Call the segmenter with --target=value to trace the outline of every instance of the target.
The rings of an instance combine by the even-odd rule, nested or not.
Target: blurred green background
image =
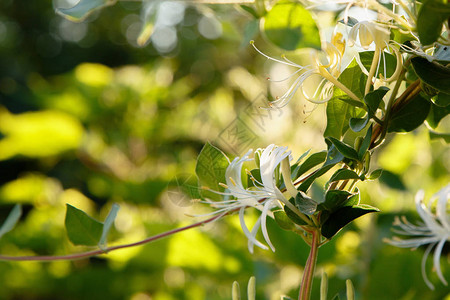
[[[298,97],[283,109],[271,111],[261,110],[270,92],[280,95],[285,87],[269,86],[266,76],[275,67],[248,45],[249,35],[254,37],[259,48],[275,56],[282,53],[259,34],[253,35],[255,24],[252,16],[236,6],[189,5],[183,2],[173,2],[159,6],[160,21],[149,43],[139,48],[136,41],[140,28],[140,3],[122,2],[94,14],[82,23],[71,23],[55,13],[53,6],[70,8],[74,1],[33,1],[25,3],[11,0],[1,0],[0,5],[0,223],[4,220],[15,203],[22,203],[25,212],[16,228],[0,240],[0,253],[6,255],[59,255],[86,251],[85,247],[70,245],[64,229],[65,203],[70,203],[103,222],[113,202],[122,206],[109,239],[111,245],[137,241],[146,237],[198,221],[189,215],[209,212],[208,207],[190,202],[189,193],[176,187],[181,181],[196,185],[194,172],[196,156],[207,140],[227,151],[230,158],[244,153],[249,148],[264,147],[271,143],[289,146],[296,158],[306,150],[321,151],[326,147],[322,137],[325,117],[324,107],[312,107]],[[0,262],[0,299],[94,299],[173,300],[231,299],[231,283],[237,279],[243,291],[250,276],[256,276],[258,299],[278,299],[284,294],[295,298],[308,252],[306,245],[295,234],[281,230],[270,219],[268,228],[276,253],[257,249],[253,256],[247,250],[247,241],[235,215],[219,221],[146,245],[73,262]],[[390,229],[395,215],[402,214],[415,219],[413,200],[415,192],[422,187],[429,197],[449,182],[450,150],[439,141],[430,142],[425,128],[421,127],[414,132],[390,138],[373,160],[388,171],[380,182],[360,183],[364,203],[380,207],[382,212],[372,216],[365,216],[320,249],[317,276],[326,271],[330,278],[330,297],[338,293],[344,298],[345,279],[352,279],[359,299],[445,299],[449,292],[431,272],[432,262],[428,260],[427,269],[437,290],[431,293],[422,280],[420,266],[423,250],[398,249],[382,242],[382,237],[392,237]],[[440,262],[446,278],[450,278],[447,247]],[[320,283],[318,279],[313,286],[316,300]],[[316,184],[312,193],[321,193],[321,186]],[[256,220],[257,215],[249,211],[248,218]]]

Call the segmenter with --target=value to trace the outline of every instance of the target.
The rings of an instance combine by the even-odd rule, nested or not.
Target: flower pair
[[[272,144],[263,150],[258,149],[254,154],[260,158],[256,159],[261,176],[261,181],[251,177],[254,182],[254,187],[245,188],[241,176],[244,162],[256,160],[249,157],[253,151],[249,150],[243,157],[236,157],[227,168],[225,173],[226,177],[226,184],[221,185],[227,189],[223,193],[212,191],[224,195],[224,200],[218,201],[206,200],[206,203],[217,209],[213,214],[224,213],[234,210],[239,210],[239,218],[242,229],[248,239],[248,250],[253,253],[254,244],[263,249],[268,249],[268,247],[256,239],[256,235],[260,227],[266,242],[273,251],[276,251],[271,242],[267,231],[266,222],[267,216],[273,217],[272,209],[276,207],[282,207],[281,203],[287,203],[286,199],[276,184],[276,174],[282,161],[287,159],[289,162],[291,152],[285,147],[278,147]],[[244,219],[245,208],[252,207],[261,211],[262,213],[250,231]]]

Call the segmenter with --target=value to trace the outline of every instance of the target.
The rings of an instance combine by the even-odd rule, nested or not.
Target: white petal
[[[421,270],[422,276],[427,286],[432,290],[434,290],[434,286],[433,285],[429,280],[426,273],[426,263],[428,256],[430,253],[434,245],[435,244],[430,244],[425,251],[425,252],[422,259],[421,266]]]
[[[443,247],[448,237],[445,237],[440,241],[436,247],[434,254],[433,261],[434,269],[435,269],[438,276],[442,283],[444,283],[445,285],[449,285],[448,284],[443,275],[440,266],[440,258]]]
[[[239,216],[241,227],[245,235],[246,235],[250,242],[254,244],[263,249],[267,250],[269,248],[257,240],[256,239],[248,229],[245,222],[244,215],[245,207],[242,207],[239,212]],[[254,252],[251,250],[249,249],[252,254]]]
[[[275,249],[273,245],[270,240],[267,230],[266,224],[266,220],[267,214],[270,209],[273,205],[272,201],[268,201],[264,206],[264,207],[263,211],[260,217],[261,221],[261,227],[263,235],[265,239],[265,240],[270,247],[273,252],[275,252]]]

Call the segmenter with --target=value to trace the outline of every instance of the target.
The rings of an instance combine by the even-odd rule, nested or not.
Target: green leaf
[[[366,103],[368,110],[369,117],[371,118],[375,115],[378,108],[379,108],[381,101],[382,103],[383,98],[389,90],[389,88],[383,86],[367,94],[364,98],[364,102]]]
[[[3,235],[11,231],[15,226],[19,220],[22,214],[22,209],[21,205],[17,204],[16,204],[8,215],[8,216],[0,228],[0,239],[1,239]]]
[[[350,118],[349,123],[350,128],[355,132],[359,132],[366,127],[367,123],[368,123],[369,119],[368,117],[364,118]]]
[[[325,161],[324,165],[334,165],[340,162],[344,159],[344,157],[332,143],[327,139],[325,139],[325,141],[328,147],[326,163]]]
[[[406,186],[404,185],[403,181],[399,175],[394,173],[384,169],[379,179],[381,183],[393,189],[398,189],[396,190],[404,191],[406,190]]]
[[[325,161],[327,156],[327,152],[326,151],[323,151],[315,153],[312,154],[301,164],[292,172],[293,178],[297,178],[299,177],[306,172],[316,166]]]
[[[432,98],[432,102],[436,105],[440,107],[446,107],[450,105],[450,94],[443,93],[439,93],[438,95]]]
[[[383,169],[377,169],[370,173],[370,175],[366,178],[369,180],[375,180],[379,178],[382,174],[383,173]]]
[[[362,216],[368,213],[380,211],[376,208],[368,205],[362,204],[351,206],[345,206],[338,209],[327,218],[322,227],[321,232],[323,236],[329,239],[331,238],[346,225],[357,218]]]
[[[443,3],[441,1],[429,0],[424,2],[418,14],[417,21],[417,30],[420,40],[423,45],[429,45],[435,42],[441,34],[443,24],[450,16],[450,6]]]
[[[263,20],[263,29],[266,36],[272,43],[285,50],[297,50],[295,49],[310,47],[320,49],[321,47],[319,32],[315,22],[310,13],[296,1],[278,1],[266,15]]]
[[[414,98],[404,105],[402,106],[393,113],[388,125],[388,132],[408,132],[413,130],[422,124],[427,117],[431,107],[431,103],[424,98],[419,94],[414,97]]]
[[[330,136],[339,139],[345,134],[349,127],[349,120],[352,118],[360,118],[365,114],[364,110],[356,107],[352,102],[357,100],[352,99],[348,96],[343,91],[336,87],[334,87],[333,98],[327,102],[326,115],[327,113],[327,126],[324,133],[324,137]],[[364,86],[367,76],[363,74],[355,59],[349,65],[342,73],[339,77],[338,80],[353,92],[358,97],[362,99],[364,92]]]
[[[304,197],[300,191],[295,198],[294,201],[295,205],[299,210],[302,213],[308,215],[313,215],[315,212],[317,208],[318,203],[312,199],[308,197]]]
[[[212,190],[221,192],[224,189],[218,183],[225,183],[225,173],[227,168],[230,163],[228,159],[224,153],[214,146],[207,142],[201,151],[198,157],[195,171],[199,180],[200,185],[208,187]],[[206,190],[202,190],[201,193],[203,197],[209,198],[213,200],[221,200],[223,196]]]
[[[94,219],[89,216],[83,211],[74,207],[69,204],[66,204],[67,209],[66,213],[65,224],[66,230],[70,241],[75,245],[83,245],[92,246],[97,245],[100,240],[102,234],[103,228],[103,224]]]
[[[378,78],[380,74],[387,78],[391,77],[394,73],[396,68],[397,60],[395,56],[387,53],[383,51],[384,59],[381,55],[380,64],[378,70],[377,76]],[[374,51],[364,51],[359,53],[361,63],[365,68],[368,72],[370,69],[374,54]],[[386,69],[385,67],[386,64]]]
[[[427,59],[420,57],[415,57],[411,59],[415,72],[420,79],[427,84],[436,89],[447,94],[450,94],[450,67],[445,67],[437,63],[428,61]]]
[[[100,240],[98,244],[101,249],[106,248],[107,240],[107,236],[109,232],[113,225],[115,219],[116,219],[118,211],[119,211],[120,207],[118,204],[114,203],[111,208],[111,209],[106,218],[103,225],[102,234]]]
[[[359,160],[358,154],[355,149],[354,149],[350,146],[335,138],[331,137],[327,137],[327,138],[336,148],[343,156],[350,159]]]
[[[440,121],[449,114],[450,114],[450,105],[449,105],[445,107],[440,107],[436,105],[432,104],[431,105],[431,106],[427,119],[428,124],[434,129],[438,126]]]
[[[366,133],[366,134],[360,147],[358,151],[358,156],[360,161],[361,160],[362,161],[364,156],[366,152],[369,148],[370,147],[370,143],[372,136],[372,126],[370,126]]]
[[[284,210],[286,214],[289,218],[291,220],[296,224],[301,225],[307,225],[307,223],[294,212],[286,205],[284,206]],[[295,206],[295,201],[292,197],[289,201],[291,203]]]
[[[273,212],[274,214],[274,218],[276,222],[282,229],[291,231],[291,230],[295,229],[295,225],[293,221],[288,217],[285,211],[281,210],[278,210]]]
[[[335,211],[336,209],[340,207],[345,206],[345,204],[353,195],[353,194],[347,191],[339,190],[330,190],[326,193],[324,202],[320,203],[318,209],[320,211],[327,210],[331,212]]]
[[[91,13],[102,8],[116,4],[116,0],[80,0],[76,5],[71,8],[65,9],[56,9],[56,12],[71,21],[76,22],[81,22],[87,18]]]
[[[332,175],[329,181],[330,182],[341,180],[356,179],[357,179],[361,180],[358,174],[352,170],[348,169],[339,169]]]

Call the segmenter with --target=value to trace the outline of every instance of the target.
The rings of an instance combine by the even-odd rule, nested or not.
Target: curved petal
[[[428,278],[426,272],[426,262],[429,255],[432,249],[435,244],[430,244],[425,251],[425,252],[422,259],[421,266],[421,270],[422,276],[427,286],[432,290],[434,290],[434,286],[433,285]]]
[[[273,245],[270,240],[267,230],[266,223],[266,219],[268,212],[272,207],[273,205],[272,201],[268,201],[264,206],[262,213],[260,217],[261,223],[261,227],[264,238],[267,243],[273,252],[275,252],[275,249]]]
[[[447,236],[443,238],[437,245],[434,253],[433,262],[434,269],[435,269],[438,276],[442,283],[444,283],[445,285],[449,285],[448,284],[443,275],[440,266],[440,260],[441,254],[443,247],[449,236]]]
[[[261,248],[266,250],[269,248],[257,240],[256,239],[256,238],[248,229],[245,222],[244,215],[245,207],[242,207],[239,211],[239,216],[241,227],[244,233],[252,244],[256,245]],[[249,251],[252,253],[253,253],[253,248],[251,248],[251,250],[249,246]],[[255,224],[254,229],[256,225],[257,224]],[[254,230],[253,228],[252,232]]]

